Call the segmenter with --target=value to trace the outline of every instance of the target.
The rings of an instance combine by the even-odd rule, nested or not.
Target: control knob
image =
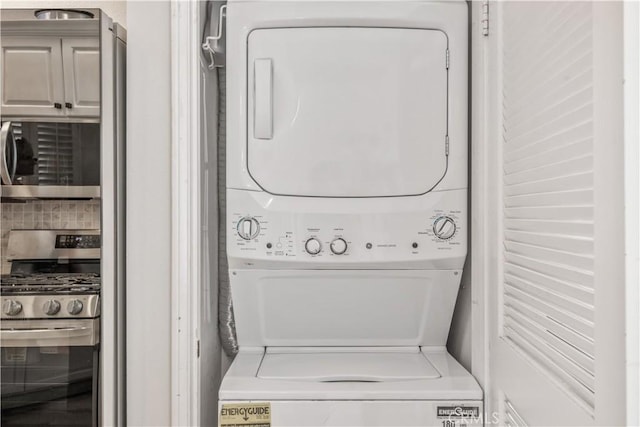
[[[59,301],[55,300],[49,300],[44,303],[43,307],[43,311],[48,315],[52,316],[56,314],[60,311],[61,305]]]
[[[12,316],[18,315],[22,310],[22,305],[19,301],[13,300],[6,300],[3,304],[2,310],[5,315]]]
[[[336,238],[331,242],[330,246],[331,252],[337,255],[341,255],[345,253],[347,249],[347,243],[344,239],[340,238]]]
[[[305,249],[309,254],[314,255],[315,255],[321,252],[322,246],[319,240],[315,238],[311,238],[306,241],[305,245]]]
[[[245,240],[249,240],[253,239],[257,237],[260,231],[260,227],[259,223],[255,218],[251,217],[245,217],[240,219],[237,226],[237,230],[238,234],[241,238]]]
[[[456,226],[455,221],[451,218],[446,216],[442,216],[437,218],[434,222],[433,227],[434,234],[440,239],[445,240],[450,239],[455,234],[456,230]]]
[[[73,299],[68,303],[67,307],[67,311],[72,315],[76,315],[81,313],[83,309],[83,302],[78,299]]]

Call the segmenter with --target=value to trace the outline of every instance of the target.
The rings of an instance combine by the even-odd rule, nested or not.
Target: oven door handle
[[[30,329],[2,329],[0,333],[0,345],[3,347],[31,347],[76,346],[94,346],[99,343],[99,337],[98,328],[92,325],[77,327]]]

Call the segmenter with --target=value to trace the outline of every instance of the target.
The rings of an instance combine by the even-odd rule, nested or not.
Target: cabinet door
[[[16,37],[2,37],[2,78],[2,116],[62,116],[65,112],[59,107],[64,104],[61,47],[60,38]]]
[[[95,38],[63,38],[62,43],[62,57],[64,72],[64,105],[68,116],[99,116],[100,112],[100,63],[99,40]]]

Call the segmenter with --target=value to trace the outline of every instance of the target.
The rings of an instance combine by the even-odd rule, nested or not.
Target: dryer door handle
[[[254,59],[254,138],[259,139],[272,139],[273,135],[273,87],[272,64],[272,59],[268,58],[264,59]]]

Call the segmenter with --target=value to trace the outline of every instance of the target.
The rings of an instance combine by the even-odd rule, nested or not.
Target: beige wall
[[[100,8],[116,22],[127,28],[126,17],[127,2],[124,0],[116,0],[108,1],[100,0],[96,1],[80,0],[0,0],[0,7],[3,8],[57,8]]]

